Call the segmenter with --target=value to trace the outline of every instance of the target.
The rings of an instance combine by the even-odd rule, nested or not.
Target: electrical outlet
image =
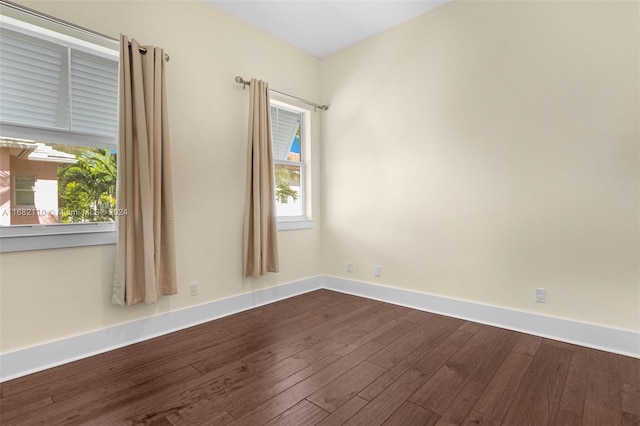
[[[535,301],[539,303],[546,303],[546,289],[542,288],[536,288],[535,291]]]
[[[194,282],[190,283],[190,294],[191,296],[195,296],[198,295],[198,284],[197,282]]]
[[[374,269],[374,276],[377,277],[381,277],[381,267],[379,266],[375,266]]]

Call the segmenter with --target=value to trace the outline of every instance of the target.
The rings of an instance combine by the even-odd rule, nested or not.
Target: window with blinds
[[[117,50],[110,55],[91,51],[88,43],[79,40],[75,43],[67,37],[56,39],[49,35],[33,33],[23,28],[13,27],[3,22],[0,32],[0,118],[2,136],[34,140],[42,139],[56,143],[103,146],[115,145],[117,133],[118,65]]]
[[[0,251],[15,251],[115,243],[117,157],[119,73],[119,46],[118,42],[52,19],[48,19],[19,7],[7,6],[3,3],[0,13]]]
[[[306,219],[306,201],[308,196],[306,188],[305,153],[306,142],[304,125],[306,112],[280,102],[275,103],[272,99],[271,110],[271,120],[272,148],[275,179],[276,213],[279,219]]]

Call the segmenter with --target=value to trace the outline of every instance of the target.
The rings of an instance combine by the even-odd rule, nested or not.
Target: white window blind
[[[0,130],[2,136],[7,137],[89,146],[109,147],[116,144],[117,130],[118,66],[117,56],[106,57],[90,53],[62,41],[51,40],[4,27],[0,29]]]
[[[79,132],[93,133],[115,137],[117,132],[118,68],[118,62],[79,51],[71,50],[71,83],[72,129]]]
[[[33,37],[3,28],[0,35],[0,121],[47,127],[68,128],[68,103],[66,86],[67,78],[67,48]]]
[[[296,112],[288,111],[284,109],[273,106],[271,107],[272,137],[272,143],[274,160],[286,160],[293,143],[298,127],[300,126],[301,114]]]

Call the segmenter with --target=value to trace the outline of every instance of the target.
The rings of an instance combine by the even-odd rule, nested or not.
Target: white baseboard
[[[485,324],[630,356],[640,359],[640,333],[482,304],[454,299],[331,276],[317,276],[208,303],[47,343],[0,355],[0,383],[5,381],[139,342],[273,302],[323,288]]]
[[[466,301],[438,296],[402,289],[330,276],[323,276],[323,288],[426,311],[543,337],[633,357],[640,358],[640,333],[577,321]]]
[[[0,354],[0,383],[5,381],[122,347],[233,314],[321,288],[322,277],[318,276],[215,301],[95,331],[3,354]]]

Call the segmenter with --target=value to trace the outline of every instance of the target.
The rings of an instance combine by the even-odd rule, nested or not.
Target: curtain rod
[[[328,105],[320,105],[313,102],[290,95],[273,89],[269,89],[270,92],[273,92],[285,97],[296,100],[322,110],[328,110]],[[239,84],[243,84],[243,90],[246,86],[251,84],[250,81],[245,81],[241,76],[235,76],[235,81]]]
[[[0,4],[22,12],[28,13],[42,19],[82,32],[114,41],[119,42],[119,40],[90,29],[71,23],[27,7],[5,0],[0,0]],[[139,51],[146,55],[147,49],[140,46]],[[165,53],[165,61],[170,61],[170,56]]]

